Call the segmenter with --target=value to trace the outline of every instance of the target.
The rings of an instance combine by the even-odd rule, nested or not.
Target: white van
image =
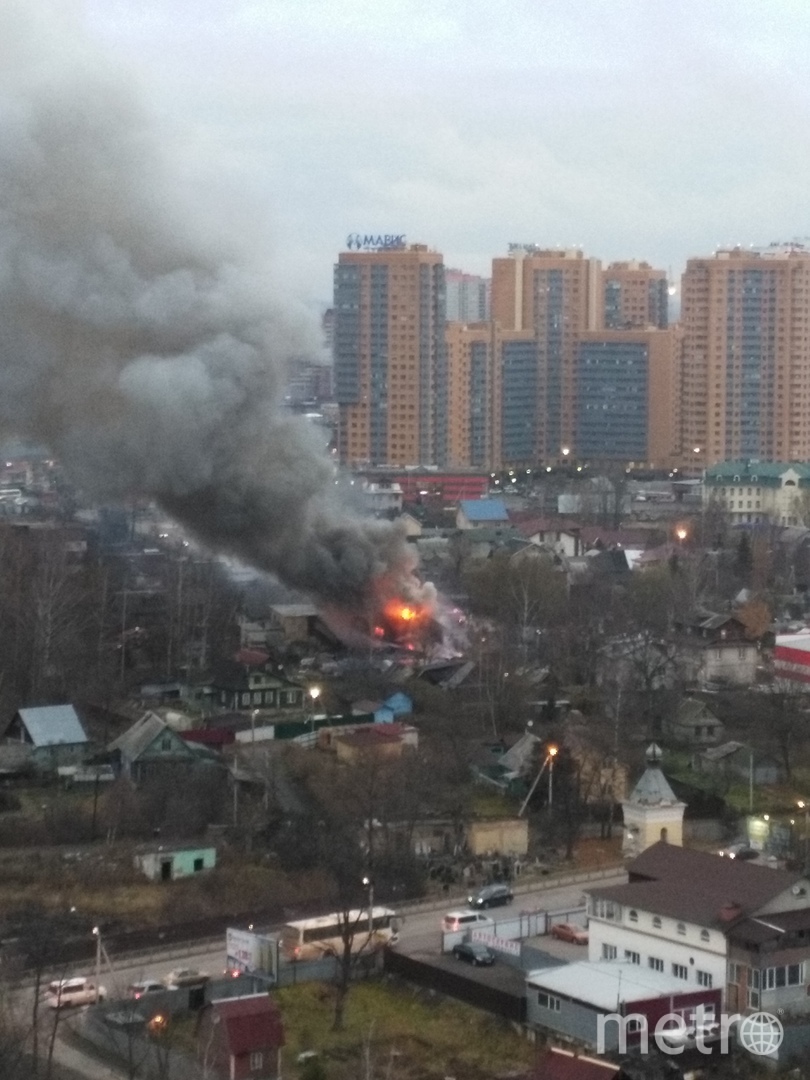
[[[46,990],[45,1002],[48,1007],[55,1009],[87,1005],[106,999],[106,990],[101,984],[97,987],[95,981],[82,977],[77,978],[65,979],[51,982]]]
[[[465,910],[463,911],[449,912],[443,917],[442,928],[444,932],[464,931],[494,926],[493,919],[479,911]]]

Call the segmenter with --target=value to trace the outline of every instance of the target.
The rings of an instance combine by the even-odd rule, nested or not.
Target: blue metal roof
[[[508,513],[503,502],[497,499],[483,499],[479,500],[461,500],[459,506],[469,521],[508,521]]]
[[[36,707],[19,709],[18,713],[35,747],[53,745],[86,744],[88,740],[75,709],[72,705],[54,706]]]

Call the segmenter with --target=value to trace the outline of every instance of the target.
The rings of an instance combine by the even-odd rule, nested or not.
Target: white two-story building
[[[692,990],[723,988],[723,1002],[734,1010],[779,1008],[796,1013],[810,1012],[810,938],[803,943],[800,929],[810,929],[810,880],[800,875],[659,842],[648,848],[628,865],[629,881],[624,885],[592,889],[589,893],[589,962],[621,961],[676,978]]]

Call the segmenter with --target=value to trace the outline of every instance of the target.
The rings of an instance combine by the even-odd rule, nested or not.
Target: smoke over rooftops
[[[210,548],[234,553],[327,603],[353,607],[368,600],[369,580],[392,568],[407,578],[411,565],[401,533],[390,525],[353,518],[332,501],[332,467],[313,427],[279,407],[278,372],[286,355],[304,348],[302,327],[271,298],[265,277],[249,273],[177,205],[150,124],[124,79],[81,36],[67,6],[54,0],[4,0],[0,14],[0,423],[4,432],[45,442],[84,489],[100,499],[150,494]]]

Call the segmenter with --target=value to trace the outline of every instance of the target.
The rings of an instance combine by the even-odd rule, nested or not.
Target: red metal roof
[[[621,1074],[621,1068],[616,1064],[592,1058],[566,1050],[551,1047],[539,1061],[532,1074],[535,1080],[613,1080]]]
[[[284,1033],[279,1009],[268,996],[263,995],[255,997],[240,998],[212,1003],[211,1009],[223,1025],[230,1055],[239,1056],[253,1052],[281,1047],[285,1044]]]

